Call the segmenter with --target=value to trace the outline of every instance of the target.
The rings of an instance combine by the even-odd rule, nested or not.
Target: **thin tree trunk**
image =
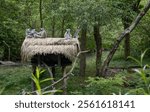
[[[55,24],[56,20],[54,19],[56,19],[54,14],[52,17],[52,37],[55,37]],[[56,1],[57,0],[52,0],[51,4],[52,2],[52,10],[55,11],[55,5],[54,5]]]
[[[3,55],[4,53],[3,59],[5,59],[3,60],[8,59],[9,62],[11,57],[10,54],[11,54],[10,49],[11,48],[9,44],[7,44],[4,40],[3,42],[5,46],[4,49],[4,51]],[[6,58],[7,57],[9,58]]]
[[[40,16],[40,26],[42,29],[43,25],[43,20],[42,7],[42,0],[40,0],[39,10]]]
[[[136,18],[132,23],[130,26],[131,27],[129,27],[122,32],[120,36],[119,34],[119,36],[113,47],[109,53],[105,61],[104,62],[101,70],[102,76],[105,76],[107,70],[107,66],[108,67],[111,60],[116,51],[119,46],[121,42],[125,37],[126,35],[131,33],[139,23],[140,21],[143,17],[148,11],[150,7],[150,0],[149,0],[147,4],[145,5],[144,9],[140,12]]]
[[[53,16],[52,19],[52,37],[55,37],[55,16]]]
[[[125,36],[124,49],[124,56],[127,61],[128,56],[130,56],[130,34],[128,34]],[[128,28],[132,22],[132,20],[129,16],[125,16],[127,17],[122,18],[122,22],[124,26],[124,29]],[[139,5],[141,1],[142,0],[136,0],[134,4],[133,2],[132,10],[136,12],[137,13],[139,13]]]
[[[94,37],[96,45],[96,76],[100,76],[101,72],[100,74],[101,65],[102,51],[102,38],[100,34],[100,30],[99,32],[100,28],[100,27],[97,23],[94,27]]]
[[[36,86],[34,81],[32,79],[31,81],[32,91],[35,91],[36,90]],[[32,65],[32,72],[35,77],[36,74],[36,68],[37,66],[36,65]]]
[[[63,94],[66,95],[67,95],[67,80],[68,78],[65,76],[67,76],[66,71],[66,67],[65,66],[63,67],[62,68],[63,77],[66,77],[67,78],[64,78],[63,83]]]
[[[125,36],[124,47],[124,55],[125,59],[129,58],[127,57],[130,56],[130,34],[126,34]],[[123,19],[122,17],[122,22],[124,26],[124,29],[128,28],[132,22],[132,20],[128,17],[124,17]]]
[[[85,76],[86,62],[86,54],[84,53],[80,55],[80,76]],[[86,49],[86,39],[87,27],[83,27],[85,28],[82,28],[81,35],[81,41],[80,39],[81,44],[80,45],[81,51],[85,51]]]
[[[51,70],[54,78],[56,78],[55,73],[56,73],[55,66],[51,67]]]
[[[62,18],[62,19],[61,32],[61,36],[63,39],[64,35],[64,29],[65,21],[65,17]]]
[[[124,48],[125,46],[124,50],[124,54],[126,61],[129,55],[130,57],[130,34],[127,34],[125,38]]]

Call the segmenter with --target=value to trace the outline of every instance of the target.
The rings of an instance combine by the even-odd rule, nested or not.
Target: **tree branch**
[[[102,74],[100,75],[104,76],[106,73],[107,68],[109,65],[109,64],[113,57],[115,53],[121,42],[125,37],[126,35],[132,32],[139,23],[144,16],[148,11],[150,7],[150,0],[149,0],[147,4],[145,5],[144,9],[140,12],[136,18],[129,27],[122,32],[120,36],[119,34],[119,36],[113,47],[109,53],[106,59],[103,64],[101,71]]]

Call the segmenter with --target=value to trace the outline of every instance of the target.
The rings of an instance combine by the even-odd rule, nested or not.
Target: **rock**
[[[10,61],[0,61],[0,65],[17,65],[17,63]]]

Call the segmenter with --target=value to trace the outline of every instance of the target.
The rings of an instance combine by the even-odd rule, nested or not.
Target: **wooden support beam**
[[[63,83],[63,94],[66,95],[67,95],[67,80],[68,78],[65,76],[67,75],[66,72],[66,67],[62,67],[63,78],[64,77],[65,77],[67,78],[64,78]]]
[[[55,74],[56,70],[55,71],[55,66],[51,67],[51,68],[53,76],[53,79],[54,77],[55,78]],[[54,80],[55,80],[55,79],[54,79]]]
[[[61,66],[61,55],[58,55],[58,66]]]
[[[35,91],[36,90],[36,86],[33,80],[31,80],[32,91]],[[32,72],[34,76],[36,73],[36,65],[32,65]]]

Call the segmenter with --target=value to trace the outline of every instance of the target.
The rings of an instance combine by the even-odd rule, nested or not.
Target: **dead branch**
[[[51,79],[52,83],[55,83],[53,74],[49,67],[47,67],[49,66],[44,63],[44,65],[47,69],[49,73],[49,74],[52,79],[52,81]],[[52,89],[55,90],[55,88],[56,87],[52,86]]]

